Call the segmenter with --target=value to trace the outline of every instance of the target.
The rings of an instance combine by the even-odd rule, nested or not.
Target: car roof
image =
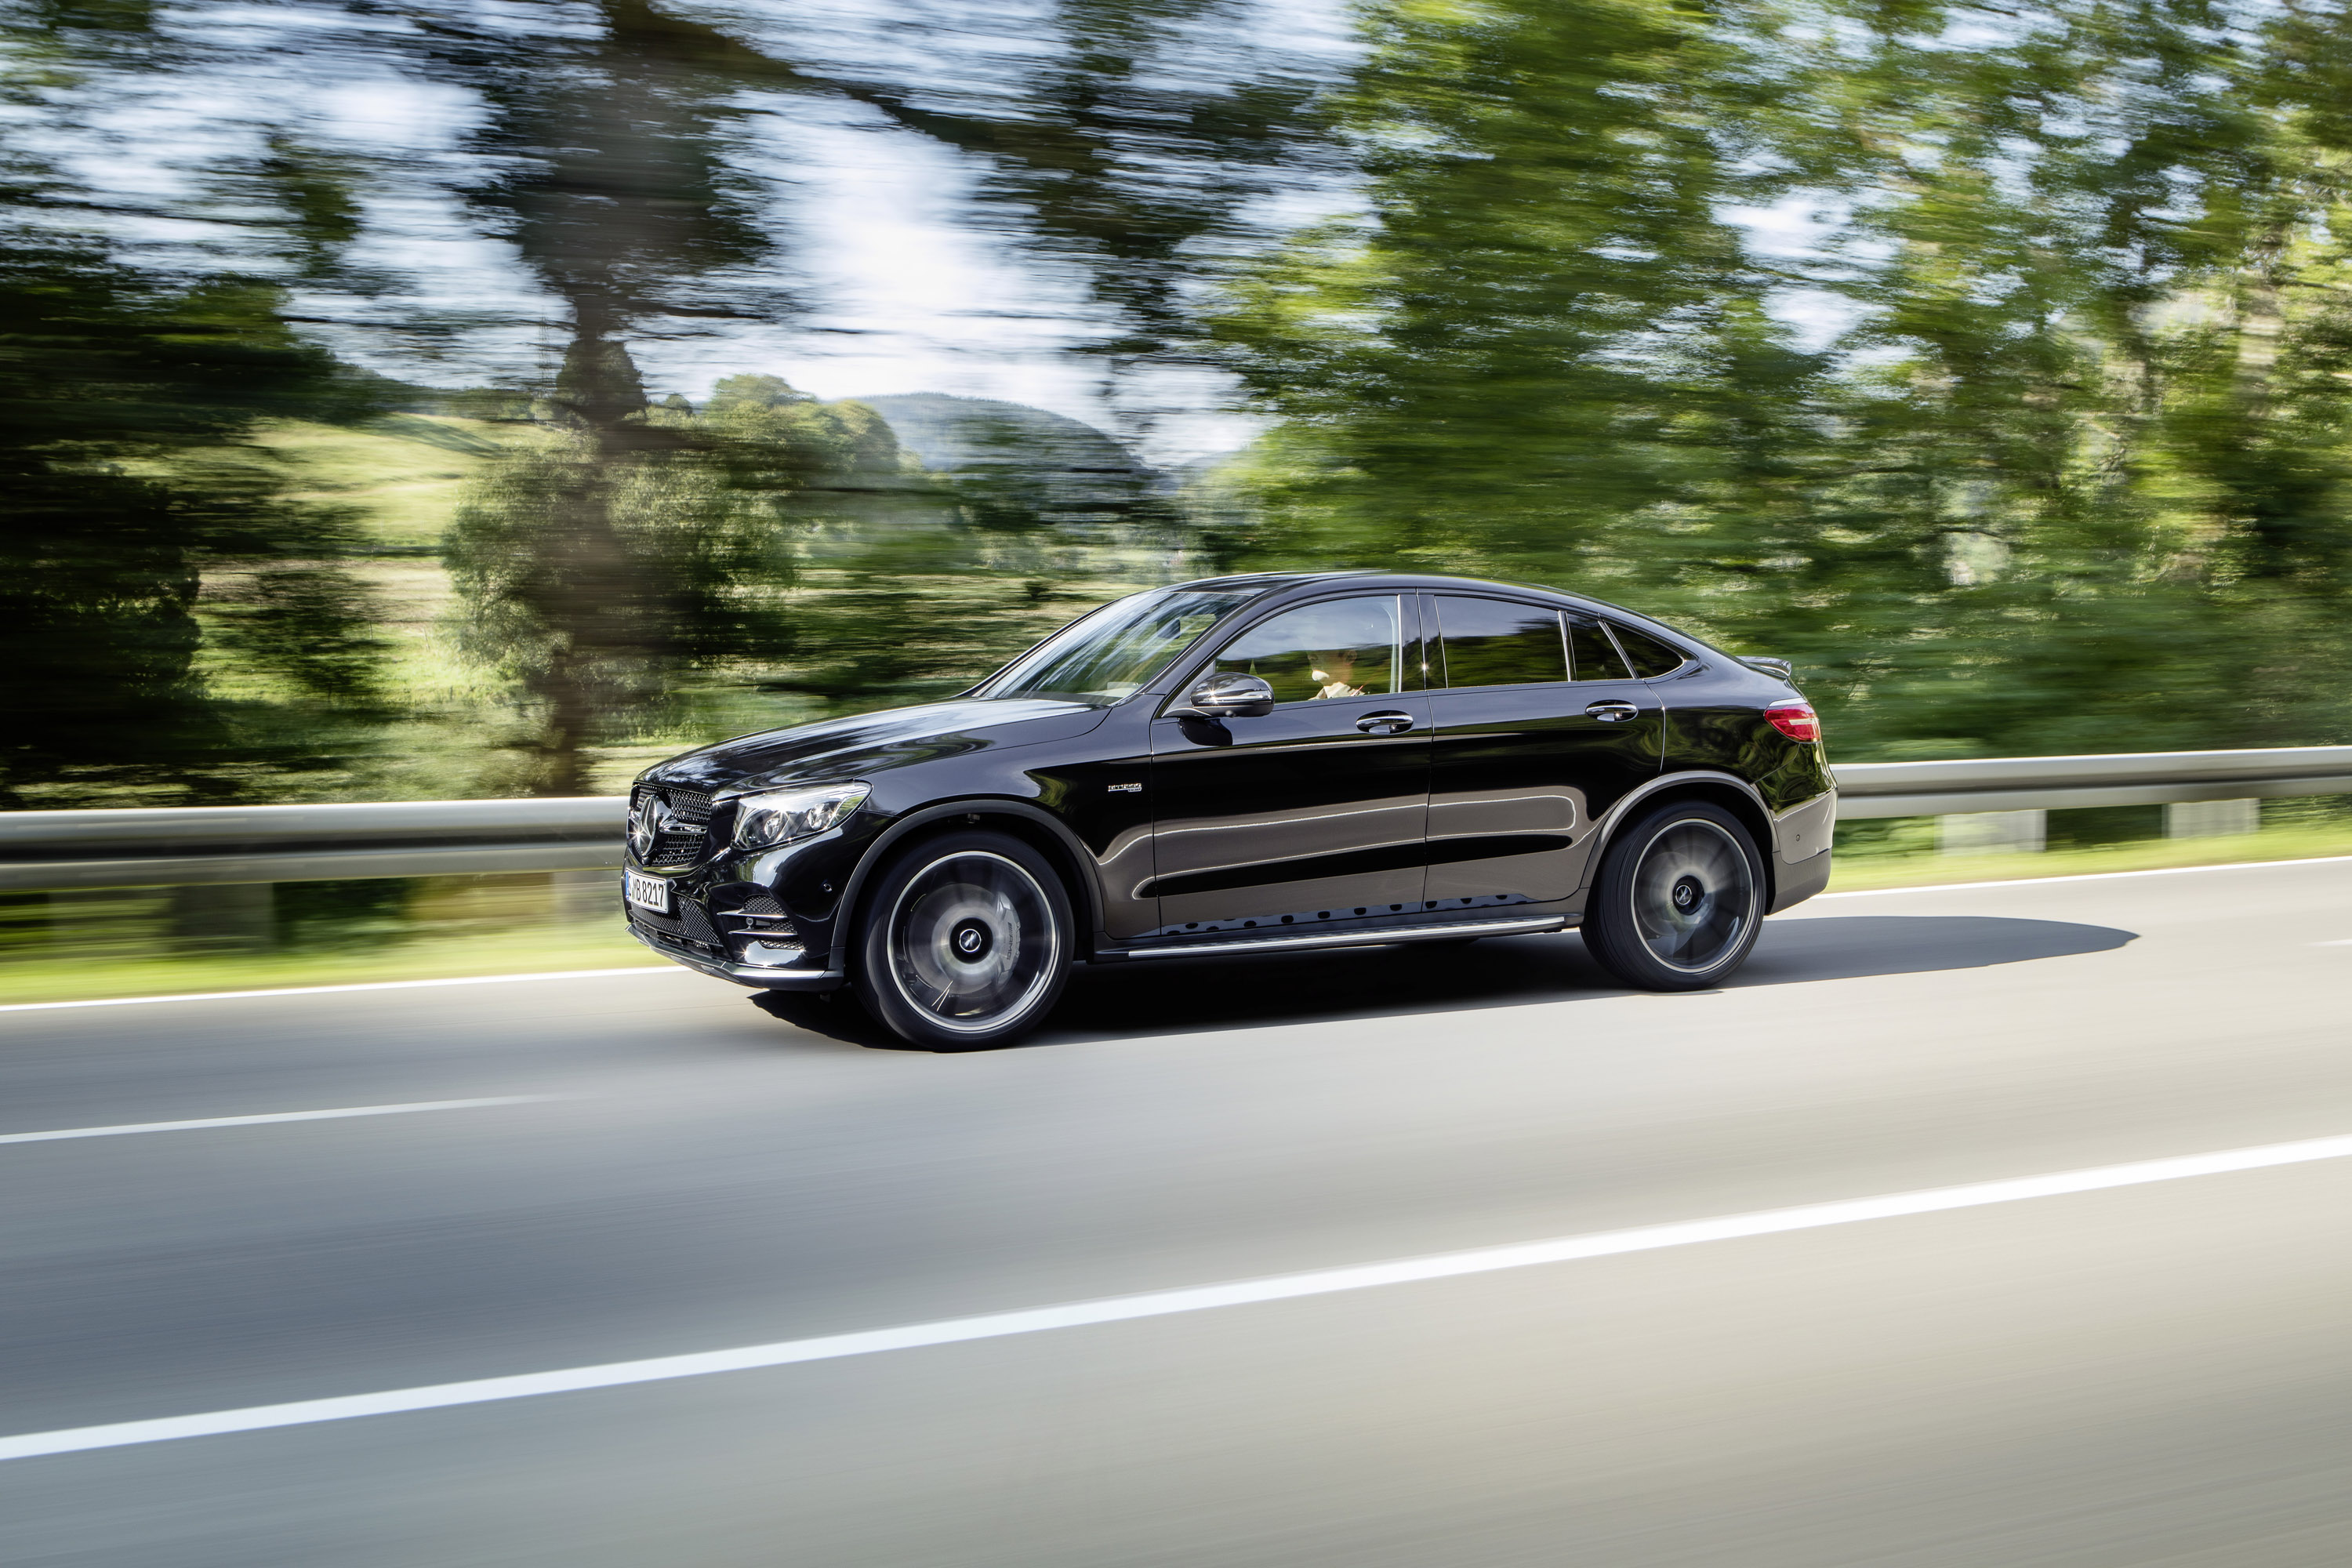
[[[1275,572],[1232,575],[1194,581],[1177,585],[1187,588],[1258,588],[1253,603],[1290,591],[1307,591],[1328,583],[1354,586],[1431,590],[1481,590],[1544,596],[1580,607],[1605,611],[1655,625],[1654,618],[1611,602],[1540,584],[1474,578],[1441,574],[1385,572],[1376,569],[1349,569],[1318,572]]]

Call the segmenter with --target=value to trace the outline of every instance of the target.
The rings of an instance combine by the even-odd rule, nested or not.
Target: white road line
[[[2312,945],[2326,947],[2352,946],[2352,938],[2322,941]]]
[[[1812,901],[1828,899],[2004,888],[2032,887],[2061,883],[2283,867],[2352,863],[2352,855],[2248,862],[2239,862],[2095,873],[2079,873],[2041,877],[2032,876],[1959,883],[1926,883],[1910,886],[1826,892],[1816,895]]]
[[[0,1437],[0,1461],[628,1385],[1147,1319],[1900,1217],[2352,1157],[2352,1134],[1704,1219],[736,1348],[470,1381]]]
[[[557,1096],[496,1097],[281,1112],[207,1119],[89,1127],[0,1134],[0,1144],[23,1143],[355,1118],[502,1106],[546,1101]]]
[[[373,991],[525,982],[601,978],[605,976],[692,973],[682,967],[667,964],[572,971],[452,977],[327,985],[0,1005],[0,1013],[285,996],[314,995]]]

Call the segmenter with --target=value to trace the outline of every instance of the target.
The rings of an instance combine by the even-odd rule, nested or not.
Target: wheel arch
[[[1094,935],[1104,919],[1101,892],[1090,870],[1091,858],[1066,824],[1037,806],[1018,801],[985,798],[937,804],[903,815],[875,838],[853,871],[839,906],[835,940],[838,966],[845,971],[853,961],[864,900],[874,874],[902,847],[923,837],[961,827],[998,830],[1022,840],[1043,855],[1063,882],[1082,927],[1074,938],[1081,956],[1092,956]]]
[[[1665,775],[1648,782],[1616,803],[1601,823],[1600,841],[1587,860],[1586,891],[1596,884],[1601,865],[1617,834],[1631,818],[1662,804],[1685,799],[1707,802],[1729,811],[1748,832],[1765,872],[1765,907],[1769,910],[1777,897],[1776,838],[1770,812],[1753,785],[1733,774],[1714,770],[1692,770]]]

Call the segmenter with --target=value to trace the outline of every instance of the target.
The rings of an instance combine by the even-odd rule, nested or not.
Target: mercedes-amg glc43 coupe
[[[958,698],[747,736],[692,751],[646,771],[631,793],[624,904],[636,938],[679,964],[748,986],[814,993],[847,985],[877,1021],[908,1043],[953,1051],[1019,1038],[1050,1012],[1072,966],[1579,930],[1593,956],[1625,984],[1669,992],[1717,986],[1744,962],[1764,917],[1811,896],[1827,882],[1836,798],[1815,715],[1780,660],[1738,658],[1619,606],[1547,589],[1429,575],[1301,573],[1210,579],[1138,593],[1080,617]]]

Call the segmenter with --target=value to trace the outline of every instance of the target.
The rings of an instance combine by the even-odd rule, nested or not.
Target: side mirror
[[[1245,717],[1263,717],[1271,713],[1276,702],[1271,686],[1260,677],[1236,672],[1219,672],[1204,679],[1192,691],[1189,699],[1192,711],[1201,717],[1214,720]]]

